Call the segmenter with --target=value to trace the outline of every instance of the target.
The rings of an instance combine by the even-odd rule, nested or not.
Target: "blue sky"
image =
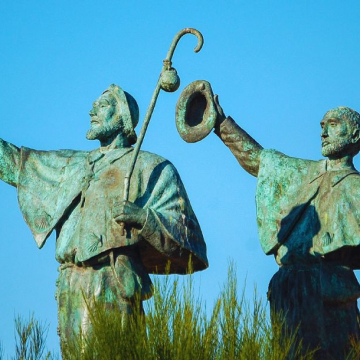
[[[328,109],[342,105],[360,110],[360,4],[358,0],[280,1],[189,1],[86,1],[48,1],[1,0],[0,5],[0,136],[15,144],[43,150],[66,148],[90,150],[97,147],[98,143],[85,140],[91,104],[111,83],[118,84],[136,98],[143,118],[161,70],[163,60],[174,35],[184,27],[195,27],[203,33],[205,43],[201,53],[194,54],[195,37],[188,35],[181,40],[173,58],[173,64],[182,79],[180,89],[172,94],[161,92],[142,148],[171,160],[180,173],[202,228],[207,243],[210,268],[196,276],[202,297],[211,307],[226,277],[228,259],[236,262],[241,287],[247,278],[247,294],[250,299],[255,282],[260,294],[265,298],[268,282],[277,268],[273,258],[264,255],[259,245],[255,217],[255,179],[243,171],[229,151],[214,134],[195,144],[186,144],[177,134],[174,115],[176,102],[182,89],[193,80],[208,79],[218,96],[226,114],[231,116],[265,148],[274,148],[292,156],[313,159],[320,159],[320,120]],[[57,264],[54,258],[54,235],[39,252],[18,208],[15,189],[0,182],[0,237],[3,266],[0,278],[0,338],[10,354],[13,347],[13,319],[15,314],[27,315],[32,311],[40,319],[50,323],[48,348],[58,350],[56,303],[54,299]]]

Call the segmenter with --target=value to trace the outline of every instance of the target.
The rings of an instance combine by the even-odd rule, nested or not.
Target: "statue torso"
[[[277,152],[265,150],[262,156],[262,164],[260,168],[257,192],[257,214],[260,240],[264,251],[268,254],[274,254],[279,264],[310,263],[326,257],[355,268],[360,267],[360,257],[358,248],[360,243],[360,175],[356,170],[326,171],[326,161],[311,161],[289,157]]]
[[[327,257],[332,258],[335,254],[327,255],[344,247],[336,260],[337,262],[346,265],[352,266],[352,257],[354,248],[345,248],[348,242],[350,246],[356,241],[356,238],[360,239],[360,228],[356,217],[357,207],[360,208],[360,202],[356,206],[356,193],[352,202],[348,202],[348,194],[354,193],[360,186],[360,174],[349,171],[328,171],[323,174],[320,179],[319,189],[315,195],[304,208],[303,212],[295,224],[287,239],[281,244],[276,253],[276,260],[279,265],[288,265],[296,263],[312,263],[317,262],[321,259]]]
[[[62,223],[58,233],[56,251],[56,258],[60,262],[82,263],[111,249],[128,246],[136,243],[138,239],[136,231],[127,229],[124,236],[120,235],[120,227],[114,219],[113,204],[121,201],[123,197],[124,179],[128,166],[129,158],[132,148],[126,149],[116,149],[104,154],[97,151],[90,153],[87,162],[87,175],[83,178],[81,191],[69,212],[69,216]],[[139,177],[139,171],[135,171],[131,183],[129,200],[143,207],[144,203],[140,198],[145,192],[147,183],[142,181]]]

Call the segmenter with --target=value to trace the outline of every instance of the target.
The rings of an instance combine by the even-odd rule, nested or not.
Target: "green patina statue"
[[[327,160],[313,161],[289,157],[276,151],[264,149],[229,117],[226,117],[215,95],[214,100],[216,104],[218,115],[215,132],[230,150],[244,169],[258,179],[256,194],[257,220],[261,245],[266,255],[273,255],[280,268],[270,282],[268,294],[272,312],[282,312],[290,329],[294,330],[299,326],[299,335],[305,347],[320,348],[315,359],[327,360],[332,359],[341,360],[349,349],[350,339],[360,340],[359,315],[356,301],[360,296],[360,287],[352,269],[360,269],[360,174],[353,166],[353,157],[360,151],[360,113],[345,107],[339,107],[327,112],[321,122],[322,154]]]
[[[140,295],[142,301],[152,296],[152,287],[149,273],[163,274],[167,264],[171,260],[170,273],[186,274],[190,256],[194,271],[205,269],[207,265],[206,249],[201,230],[177,171],[171,163],[160,156],[147,152],[140,151],[132,175],[129,191],[129,201],[123,200],[124,180],[137,137],[134,130],[139,118],[138,106],[134,98],[117,86],[111,85],[94,103],[90,112],[91,124],[87,139],[100,141],[100,148],[90,152],[69,150],[51,151],[38,151],[26,148],[20,148],[0,139],[0,178],[17,188],[20,208],[39,248],[43,246],[52,232],[56,231],[56,258],[60,265],[56,296],[58,304],[59,332],[61,343],[81,328],[85,335],[91,328],[85,299],[101,300],[110,311],[131,312],[135,297]]]

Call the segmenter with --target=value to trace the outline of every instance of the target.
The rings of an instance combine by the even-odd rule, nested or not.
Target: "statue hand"
[[[117,223],[121,223],[122,222],[140,229],[144,226],[147,216],[147,211],[133,203],[128,201],[121,201],[121,202],[114,204],[113,212],[114,218]]]
[[[223,110],[219,103],[219,99],[218,95],[214,95],[214,100],[216,107],[218,115],[217,117],[216,124],[215,126],[217,127],[226,119],[226,115],[225,115]]]

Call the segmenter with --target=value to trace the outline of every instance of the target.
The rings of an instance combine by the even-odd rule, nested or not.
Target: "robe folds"
[[[56,294],[59,323],[58,329],[62,347],[76,332],[89,333],[91,329],[88,301],[94,300],[103,304],[109,312],[131,313],[138,294],[141,300],[151,298],[153,289],[149,274],[177,273],[182,274],[205,269],[208,265],[206,247],[200,227],[178,173],[171,163],[158,155],[140,151],[130,183],[129,201],[146,210],[147,216],[144,226],[139,230],[125,225],[125,233],[114,219],[117,215],[112,210],[123,200],[124,180],[133,152],[133,147],[103,150],[99,149],[89,152],[68,150],[52,151],[38,151],[26,148],[21,149],[1,139],[0,144],[0,178],[17,188],[20,208],[39,248],[43,247],[51,232],[56,231],[56,259],[60,263]]]
[[[266,150],[260,148],[259,171],[257,175],[256,206],[259,239],[263,250],[268,255],[274,255],[279,265],[315,262],[321,259],[336,259],[337,263],[355,269],[360,269],[360,174],[355,168],[335,171],[327,171],[327,160],[313,161],[290,157],[274,150]],[[247,156],[251,159],[254,140],[229,117],[228,117],[216,131],[219,137],[232,152],[241,165],[243,152],[248,152]],[[244,149],[242,143],[245,133],[248,138],[248,143]]]
[[[102,153],[98,150],[88,152],[67,150],[53,151],[36,151],[22,147],[19,177],[17,186],[20,208],[39,248],[42,247],[53,230],[57,232],[56,258],[61,263],[73,263],[79,265],[94,261],[110,250],[129,247],[136,247],[143,265],[148,273],[163,273],[169,260],[171,260],[170,272],[184,274],[187,270],[190,254],[194,271],[207,268],[206,247],[199,224],[192,209],[184,187],[176,170],[170,162],[157,155],[146,152],[140,152],[131,180],[129,201],[147,210],[147,221],[141,230],[127,229],[124,237],[119,233],[120,226],[115,222],[112,212],[113,205],[122,200],[124,179],[133,149],[129,148],[115,149]]]
[[[304,348],[318,349],[314,358],[318,360],[344,359],[351,348],[349,339],[360,340],[359,312],[357,306],[357,300],[360,296],[360,286],[352,269],[360,269],[360,174],[353,168],[334,171],[327,170],[327,160],[313,161],[289,157],[274,150],[265,150],[230,118],[227,118],[217,130],[217,134],[241,164],[245,152],[248,158],[258,162],[259,167],[256,194],[256,208],[259,239],[263,250],[268,255],[273,255],[280,268],[270,281],[268,293],[272,319],[277,319],[277,313],[283,315],[288,330],[296,332],[297,338],[302,340]]]
[[[256,195],[257,218],[259,235],[262,248],[266,254],[275,254],[284,252],[282,247],[286,247],[287,254],[292,251],[292,243],[297,241],[294,237],[301,237],[302,244],[307,249],[297,251],[307,251],[310,256],[332,259],[337,258],[337,263],[356,269],[360,269],[360,176],[357,170],[353,169],[334,171],[326,171],[326,160],[314,161],[292,158],[273,150],[262,150]],[[288,263],[282,254],[277,259],[280,265]]]

